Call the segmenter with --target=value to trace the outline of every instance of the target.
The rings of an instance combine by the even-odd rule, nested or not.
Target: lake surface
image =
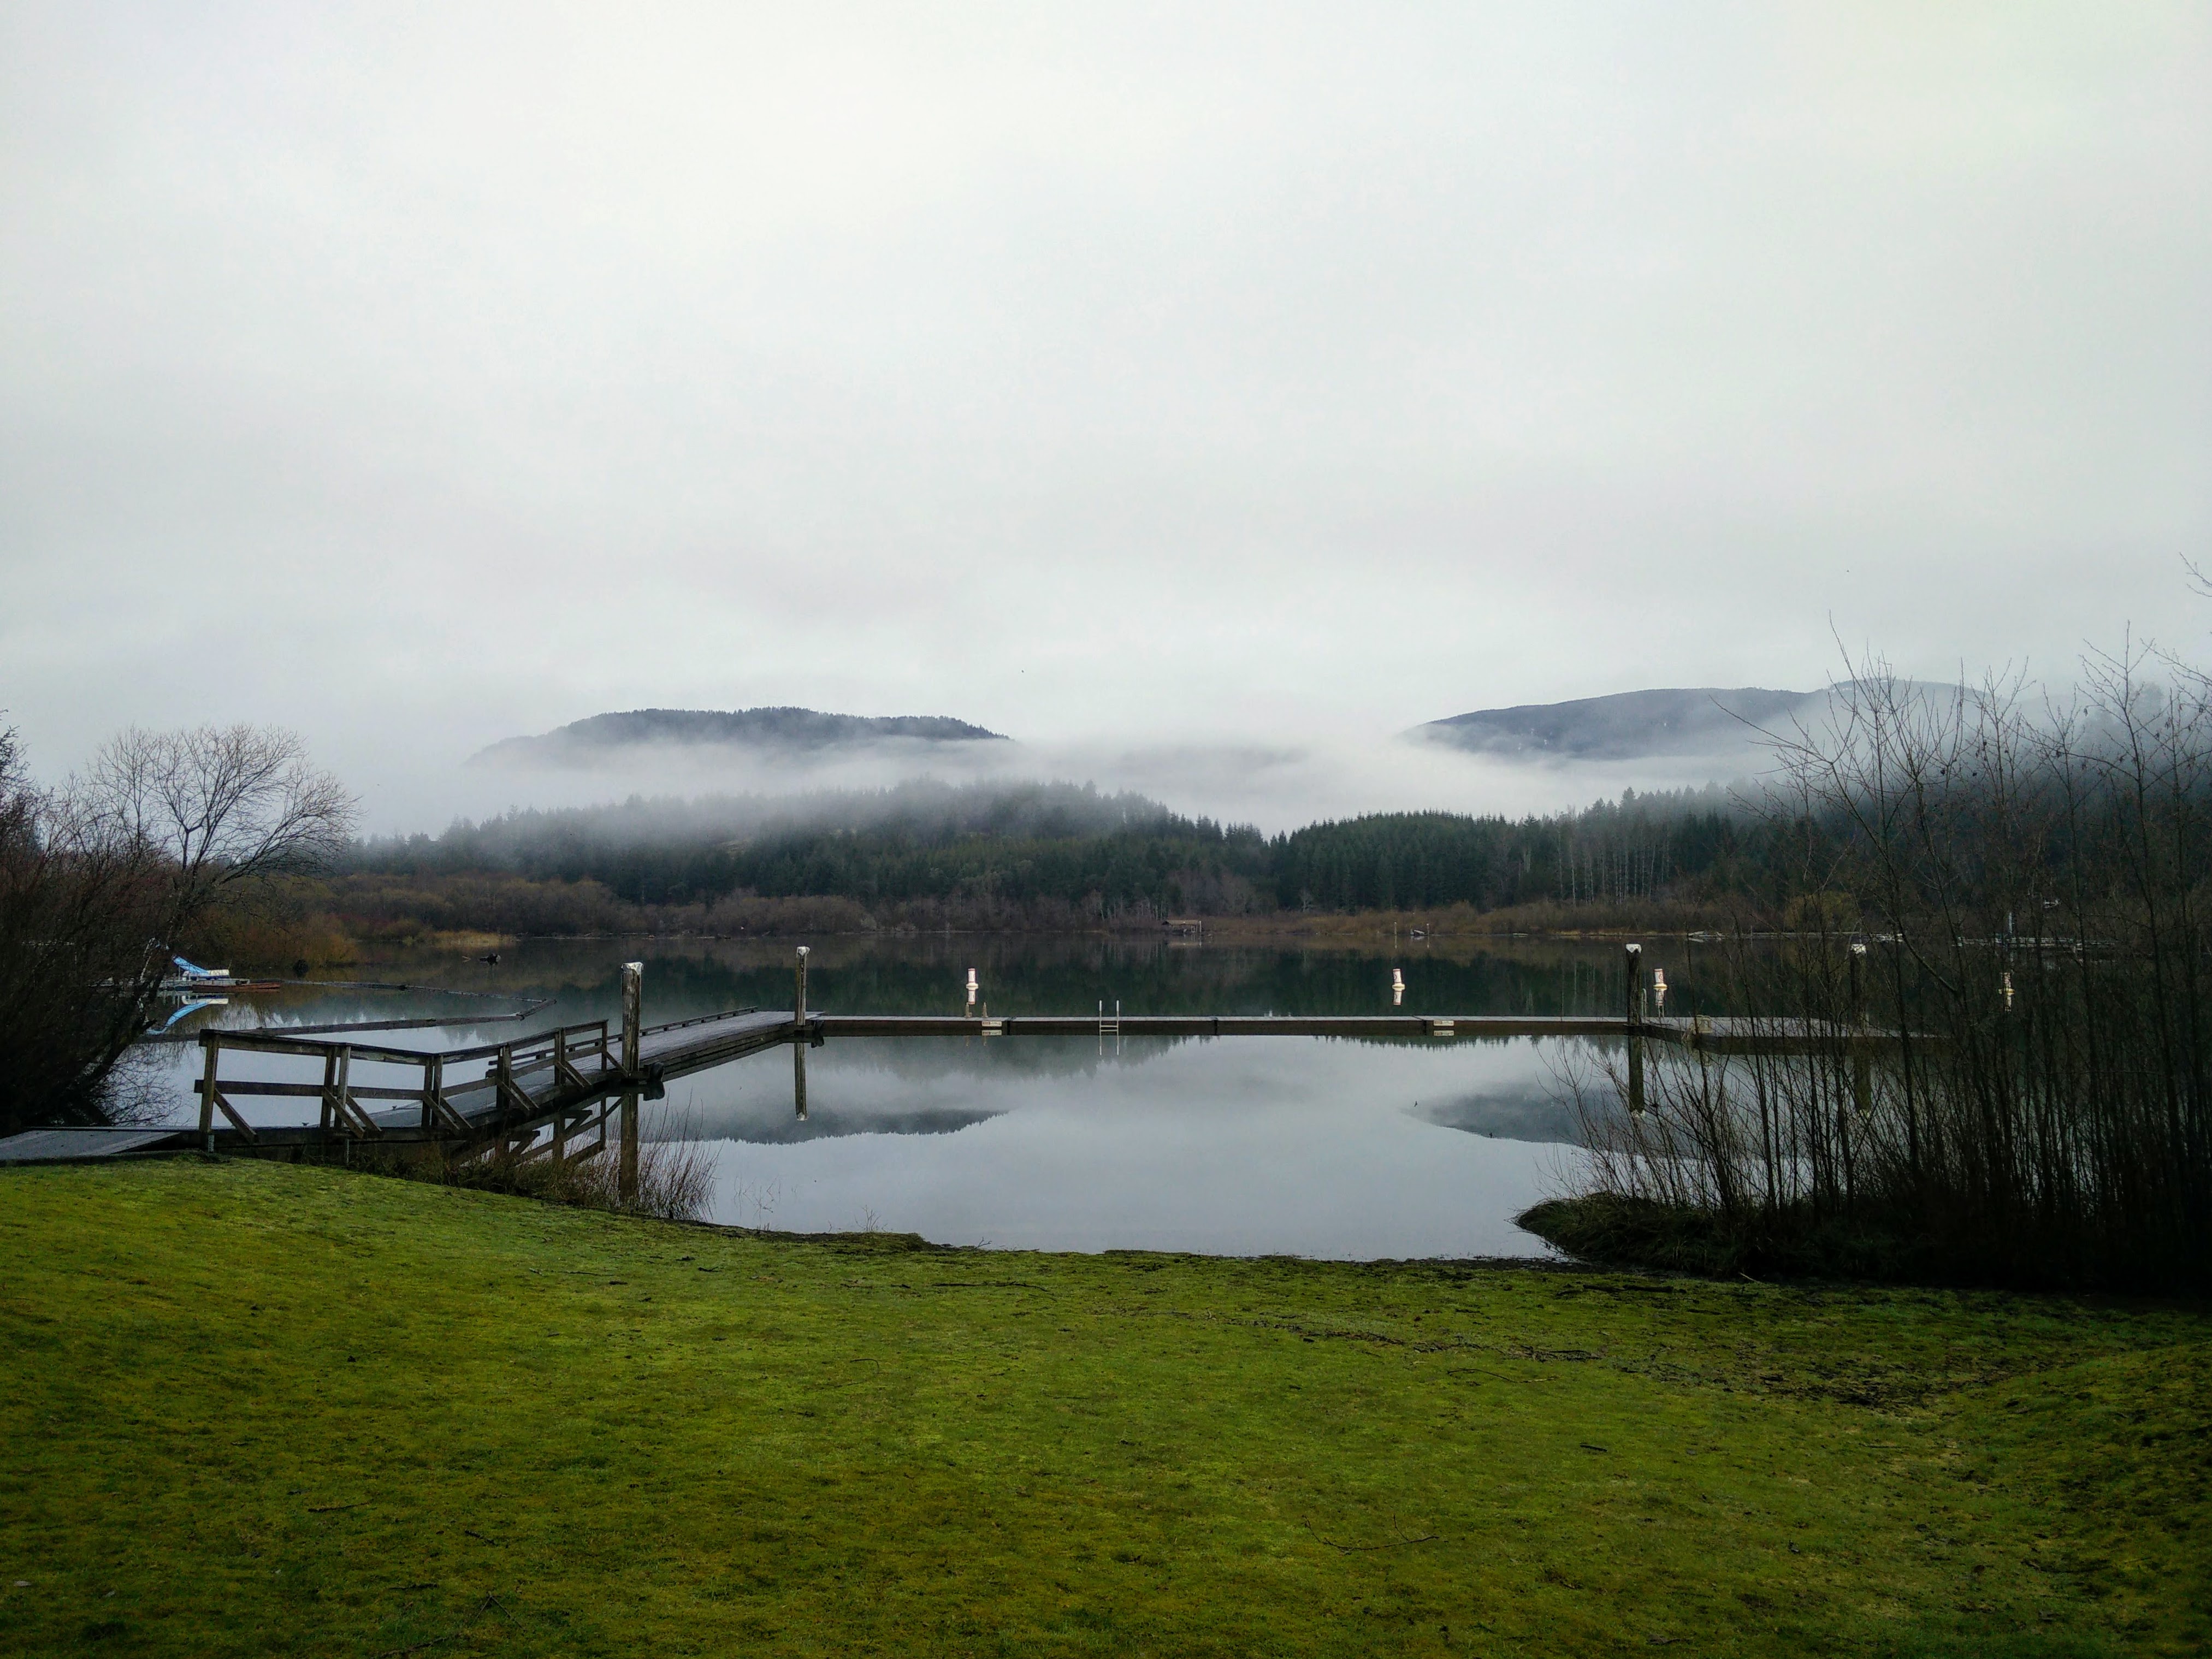
[[[1548,1249],[1510,1217],[1566,1183],[1576,1166],[1571,1114],[1557,1097],[1556,1069],[1580,1043],[1489,1040],[1372,1042],[1310,1038],[1115,1039],[1102,1038],[849,1038],[807,1052],[807,1118],[795,1117],[792,1051],[786,1047],[671,1084],[667,1098],[646,1108],[645,1135],[701,1139],[715,1161],[711,1219],[801,1232],[884,1227],[948,1243],[1087,1250],[1123,1248],[1352,1258],[1541,1255]],[[1139,1013],[1339,1014],[1392,1012],[1395,969],[1406,1013],[1613,1013],[1622,1006],[1619,945],[1447,948],[1417,940],[1380,951],[957,935],[823,940],[809,957],[809,1006],[817,1012],[959,1013],[971,966],[991,1013]],[[643,960],[647,1024],[738,1006],[788,1007],[792,997],[791,941],[524,941],[492,965],[452,955],[416,955],[353,970],[403,990],[331,985],[246,997],[187,1018],[178,1030],[434,1018],[439,1025],[365,1036],[364,1041],[423,1049],[498,1040],[618,1012],[620,963]],[[1698,1011],[1700,946],[1655,939],[1644,959],[1667,970],[1670,1012]],[[179,1119],[192,1115],[198,1047],[183,1043],[160,1073]],[[526,997],[550,999],[523,1021],[504,1020]],[[270,1102],[258,1121],[297,1121],[298,1112]]]

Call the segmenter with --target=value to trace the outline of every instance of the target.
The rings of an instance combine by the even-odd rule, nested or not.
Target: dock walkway
[[[318,1157],[365,1143],[583,1158],[606,1149],[610,1120],[623,1101],[658,1097],[667,1082],[781,1045],[873,1037],[1034,1037],[1200,1038],[1280,1036],[1376,1041],[1576,1038],[1663,1042],[1717,1054],[1807,1054],[1893,1044],[1894,1035],[1804,1020],[1474,1015],[922,1015],[825,1014],[741,1008],[637,1030],[635,1069],[623,1066],[619,1035],[605,1020],[565,1026],[514,1041],[447,1050],[419,1050],[275,1031],[204,1031],[199,1126],[36,1129],[0,1140],[0,1164],[68,1162],[197,1149],[280,1157]],[[289,1098],[318,1103],[315,1124],[254,1124],[240,1102]],[[803,1058],[796,1086],[804,1112]]]
[[[791,1041],[793,1014],[738,1009],[639,1030],[635,1069],[623,1066],[617,1035],[605,1020],[559,1028],[522,1039],[449,1050],[417,1050],[266,1032],[204,1031],[205,1070],[199,1084],[202,1143],[217,1150],[273,1150],[340,1139],[404,1145],[412,1142],[471,1145],[535,1139],[550,1125],[556,1149],[574,1135],[604,1130],[606,1111],[625,1093],[657,1097],[668,1081]],[[240,1109],[245,1100],[288,1097],[317,1102],[320,1121],[313,1126],[257,1126]],[[301,1075],[302,1060],[319,1066],[320,1076]]]
[[[842,1036],[1089,1036],[1094,1034],[1162,1037],[1287,1036],[1364,1040],[1462,1038],[1492,1039],[1578,1037],[1621,1040],[1632,1036],[1717,1053],[1804,1053],[1852,1039],[1853,1033],[1820,1022],[1725,1018],[1648,1018],[1639,1021],[1606,1016],[1383,1015],[1363,1016],[1193,1015],[1030,1015],[994,1017],[823,1014],[810,1016],[809,1027],[825,1040]]]

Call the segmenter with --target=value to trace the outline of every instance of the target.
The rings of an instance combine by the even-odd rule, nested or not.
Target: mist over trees
[[[471,766],[507,763],[587,765],[646,748],[722,748],[791,751],[878,745],[1008,741],[1002,735],[963,720],[944,716],[856,716],[780,705],[732,711],[648,709],[608,713],[578,720],[543,735],[511,738],[492,744],[471,758]]]
[[[847,925],[1060,927],[1148,921],[1170,915],[1236,915],[1297,911],[1656,902],[1731,890],[1761,865],[1741,834],[1742,809],[1721,788],[1624,797],[1578,811],[1515,820],[1436,811],[1372,814],[1265,837],[1254,828],[1182,816],[1147,798],[1068,784],[915,784],[790,799],[639,799],[595,808],[514,811],[480,823],[458,823],[441,835],[372,840],[353,849],[337,892],[349,909],[391,918],[414,891],[425,921],[512,931],[609,932],[651,911],[655,925],[713,933],[776,925],[795,901],[843,902]],[[526,912],[543,926],[510,927]]]
[[[799,798],[711,797],[689,800],[636,799],[605,807],[513,811],[482,823],[459,823],[441,836],[374,840],[356,848],[346,865],[350,874],[430,879],[493,875],[592,887],[618,905],[707,908],[733,898],[847,900],[864,908],[957,905],[964,919],[1094,922],[1203,901],[1215,910],[1255,908],[1267,845],[1255,830],[1182,817],[1141,796],[1065,784],[950,786],[924,780],[878,791],[827,792]]]
[[[1770,775],[1759,783],[1642,794],[1632,790],[1577,810],[1516,818],[1433,811],[1364,814],[1275,834],[1181,814],[1149,798],[1068,784],[912,782],[882,790],[629,801],[592,808],[514,811],[442,833],[357,842],[328,892],[335,915],[358,935],[395,938],[473,929],[513,933],[860,932],[887,927],[1056,930],[1151,924],[1164,917],[1466,909],[1533,928],[1672,925],[1772,931],[1826,925],[1858,903],[1833,877],[1862,833],[1848,797],[1805,785],[1805,754],[1847,751],[1862,736],[1869,697],[1886,696],[1901,720],[1945,721],[1965,694],[1869,672],[1868,683],[1845,682],[1819,720],[1771,738]],[[2035,717],[2086,754],[2126,742],[2112,710],[2094,703]],[[2168,694],[2153,683],[2128,694],[2146,708]]]

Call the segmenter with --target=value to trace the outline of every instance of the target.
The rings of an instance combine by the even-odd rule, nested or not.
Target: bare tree
[[[84,774],[58,791],[40,791],[24,775],[13,732],[0,738],[0,1129],[34,1121],[106,1121],[115,1067],[146,1026],[174,947],[216,908],[246,897],[261,878],[318,867],[346,844],[356,804],[334,777],[315,767],[294,733],[241,725],[170,732],[126,732],[100,749]]]
[[[314,767],[300,737],[288,731],[243,725],[159,732],[131,727],[103,746],[67,797],[66,809],[80,839],[139,850],[167,868],[175,929],[204,912],[224,890],[262,877],[322,867],[344,848],[355,821],[357,804],[334,776]]]

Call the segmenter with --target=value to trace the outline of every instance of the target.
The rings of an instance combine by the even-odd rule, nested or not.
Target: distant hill
[[[729,747],[763,751],[816,751],[858,747],[893,740],[935,744],[1007,740],[1002,734],[945,715],[872,717],[824,713],[793,707],[766,707],[732,711],[650,709],[597,714],[541,735],[511,738],[491,744],[471,758],[472,764],[579,765],[604,763],[650,746]]]
[[[1478,710],[1414,727],[1414,734],[1468,750],[1527,758],[1618,760],[1662,756],[1723,754],[1748,748],[1756,735],[1750,727],[1786,728],[1794,717],[1810,722],[1826,709],[1828,693],[1747,688],[1661,688],[1552,703]]]

